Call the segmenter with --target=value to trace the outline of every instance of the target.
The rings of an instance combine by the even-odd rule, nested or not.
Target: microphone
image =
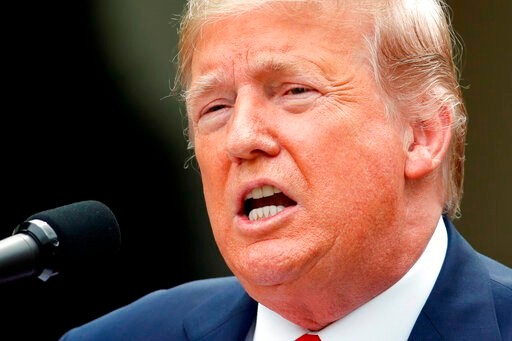
[[[90,200],[70,204],[40,212],[29,217],[15,228],[11,236],[0,241],[0,284],[28,277],[37,277],[43,281],[47,281],[52,276],[70,269],[86,267],[93,262],[104,260],[112,256],[119,250],[121,239],[118,223],[112,211],[104,204],[98,201]]]

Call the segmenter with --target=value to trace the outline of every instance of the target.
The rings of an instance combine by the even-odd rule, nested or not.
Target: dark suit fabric
[[[244,339],[256,315],[257,303],[249,297],[234,277],[195,281],[167,290],[156,291],[126,306],[70,331],[63,336],[62,341],[81,340],[145,340],[217,340],[227,341]],[[410,340],[473,340],[484,341],[501,340],[512,341],[512,270],[474,251],[455,229],[449,220],[445,219],[448,233],[448,248],[446,258],[434,287],[410,335]]]

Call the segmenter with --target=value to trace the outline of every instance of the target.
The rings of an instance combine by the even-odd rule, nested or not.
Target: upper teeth
[[[281,190],[273,186],[269,185],[265,185],[257,188],[254,188],[245,198],[245,200],[250,199],[257,199],[274,195],[276,193],[281,193]]]
[[[278,206],[271,205],[253,209],[249,212],[248,216],[249,220],[253,221],[269,217],[275,215],[285,209],[285,207],[280,205]],[[273,195],[277,193],[281,193],[281,190],[273,186],[269,185],[265,185],[254,189],[245,197],[245,200],[252,199],[259,199],[263,197],[268,197]]]

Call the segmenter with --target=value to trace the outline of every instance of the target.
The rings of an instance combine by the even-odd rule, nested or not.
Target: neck
[[[378,295],[398,281],[414,264],[423,252],[434,231],[441,213],[441,209],[433,210],[423,210],[423,215],[413,208],[405,211],[412,214],[403,216],[394,228],[397,233],[381,239],[380,248],[373,245],[360,245],[368,251],[362,254],[361,259],[355,259],[353,263],[360,266],[356,269],[340,269],[328,270],[320,263],[308,272],[291,282],[268,287],[252,287],[250,293],[253,298],[290,321],[306,329],[314,331],[319,330],[340,319]]]

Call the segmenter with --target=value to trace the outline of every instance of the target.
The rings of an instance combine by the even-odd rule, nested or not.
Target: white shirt
[[[371,340],[392,341],[407,340],[418,317],[434,285],[443,264],[448,244],[446,228],[441,217],[434,232],[434,233],[421,256],[403,277],[392,286],[368,302],[358,308],[343,318],[331,324],[320,331],[310,333],[319,335],[322,341],[337,341],[341,340],[358,341],[367,341]],[[261,304],[258,304],[257,317],[247,336],[246,341],[292,341],[308,331],[284,318]]]

